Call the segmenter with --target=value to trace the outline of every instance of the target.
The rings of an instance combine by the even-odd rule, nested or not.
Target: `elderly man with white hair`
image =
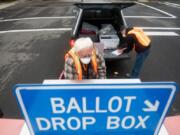
[[[76,40],[74,45],[72,49],[65,55],[65,64],[64,71],[65,79],[72,79],[76,80],[89,79],[105,79],[106,77],[106,68],[104,59],[98,52],[94,47],[92,40],[90,38],[86,37],[87,38],[80,38]]]

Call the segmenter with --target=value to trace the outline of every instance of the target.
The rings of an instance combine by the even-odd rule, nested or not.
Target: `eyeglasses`
[[[91,57],[93,55],[91,54],[86,54],[88,55],[81,56],[81,58]]]

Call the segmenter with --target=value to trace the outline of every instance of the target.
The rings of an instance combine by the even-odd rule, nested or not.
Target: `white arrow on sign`
[[[157,100],[156,99],[155,104],[152,104],[149,100],[145,100],[144,103],[147,107],[142,109],[144,110],[142,111],[149,112],[154,112],[158,110],[160,102]]]

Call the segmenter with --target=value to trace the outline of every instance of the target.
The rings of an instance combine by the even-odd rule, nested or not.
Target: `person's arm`
[[[97,66],[98,72],[98,79],[106,79],[106,68],[105,61],[103,57],[103,56],[98,53],[97,54],[97,64],[98,68]]]
[[[127,37],[122,37],[122,39],[121,44],[118,48],[119,53],[123,54],[124,53],[129,53],[132,49],[133,47],[132,46],[133,42],[132,44],[133,40],[133,38],[127,35]]]
[[[134,38],[133,35],[128,35],[126,38],[126,45],[127,43],[126,48],[123,52],[125,53],[128,53],[133,49],[135,41],[134,42]]]
[[[65,79],[73,80],[77,80],[78,79],[78,75],[77,75],[74,63],[72,58],[68,58],[65,60],[64,73]]]

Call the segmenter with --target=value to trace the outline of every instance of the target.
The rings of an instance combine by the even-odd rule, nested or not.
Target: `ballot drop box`
[[[173,100],[178,88],[176,83],[172,82],[140,82],[136,80],[110,80],[95,80],[77,81],[59,80],[58,83],[30,84],[19,84],[15,86],[14,91],[15,94],[31,135],[158,135],[160,129],[167,113],[171,106]]]

